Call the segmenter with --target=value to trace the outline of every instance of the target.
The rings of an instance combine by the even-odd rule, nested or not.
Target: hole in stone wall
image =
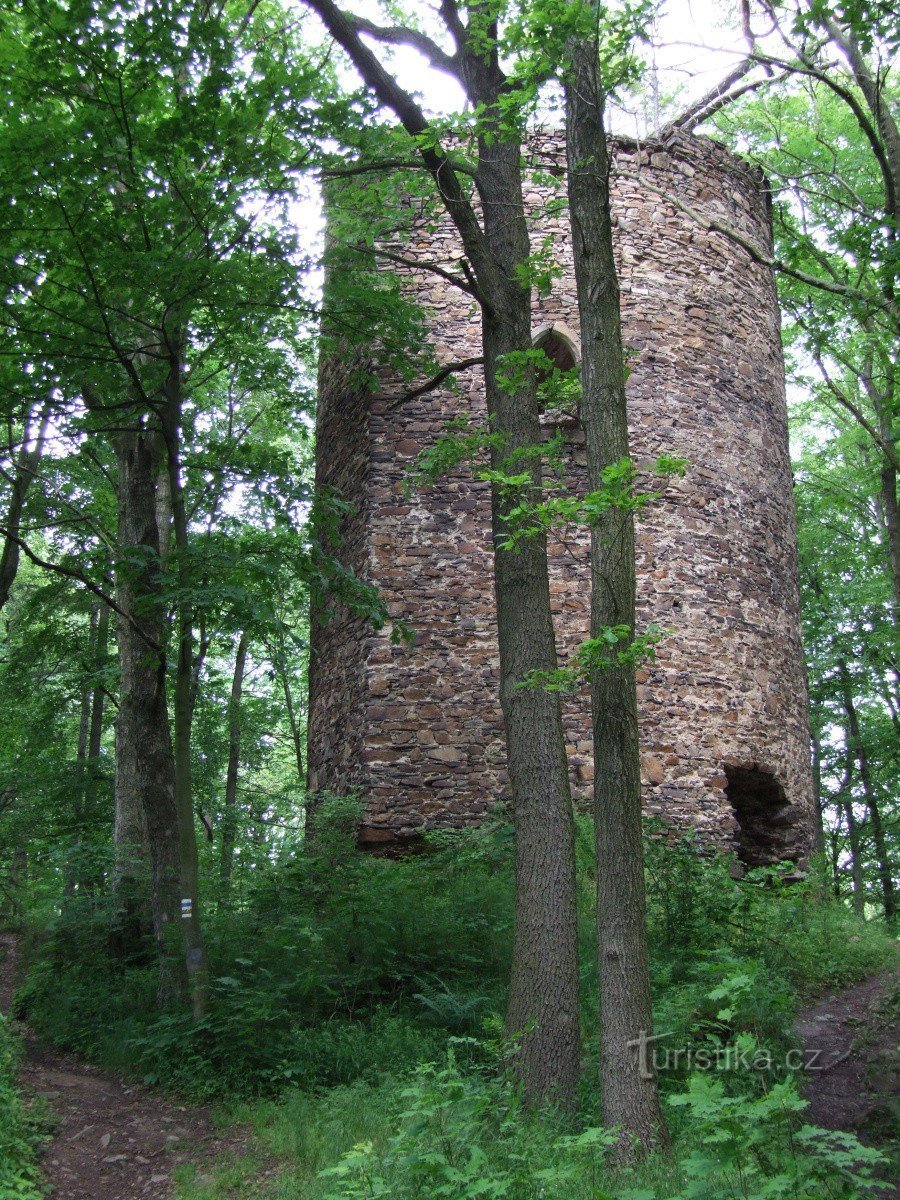
[[[773,772],[757,767],[724,766],[727,781],[726,794],[733,808],[738,825],[738,858],[749,868],[770,865],[791,856],[788,844],[792,810],[781,784]]]
[[[580,353],[577,337],[555,323],[538,332],[534,339],[534,347],[541,350],[545,357],[545,364],[538,368],[538,384],[543,416],[551,420],[572,423],[578,420],[580,401]]]
[[[552,327],[543,334],[538,336],[535,342],[535,347],[541,349],[554,368],[561,371],[568,371],[577,366],[579,361],[575,349],[568,340]],[[550,371],[545,371],[544,376],[549,375]]]

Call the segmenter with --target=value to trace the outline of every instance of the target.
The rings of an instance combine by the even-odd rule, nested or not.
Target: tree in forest
[[[601,1034],[600,1065],[601,1119],[605,1126],[622,1130],[621,1154],[633,1153],[632,1138],[645,1150],[668,1140],[653,1073],[636,1070],[634,1047],[653,1030],[653,1015],[647,943],[647,914],[644,878],[641,775],[634,662],[604,658],[593,665],[590,676],[595,773],[594,810],[597,869],[597,952]],[[610,157],[605,130],[605,102],[616,72],[615,50],[622,54],[621,37],[608,30],[604,45],[602,9],[575,5],[579,20],[567,41],[564,74],[568,195],[582,344],[580,414],[586,442],[588,490],[595,495],[602,493],[606,467],[630,459],[625,385],[627,376],[622,343],[618,280],[614,257],[610,205]],[[600,645],[607,629],[626,628],[634,639],[636,583],[634,517],[628,506],[609,505],[591,522],[591,637]]]
[[[163,3],[124,8],[54,5],[4,8],[5,32],[29,48],[18,64],[4,66],[3,90],[22,118],[3,129],[2,170],[15,203],[5,211],[2,237],[16,254],[3,262],[3,314],[22,378],[31,378],[36,362],[55,409],[80,426],[80,438],[106,442],[117,507],[113,554],[116,596],[98,589],[117,615],[120,679],[116,748],[117,825],[123,844],[141,849],[144,827],[153,864],[153,917],[161,968],[160,999],[175,997],[189,977],[195,1012],[205,1005],[205,960],[200,930],[196,836],[191,789],[191,730],[198,657],[195,623],[198,579],[192,574],[191,521],[184,486],[184,429],[198,420],[222,373],[240,359],[244,384],[261,367],[283,388],[288,349],[302,333],[303,311],[293,239],[286,231],[285,206],[304,156],[305,98],[319,76],[273,13],[211,14],[202,3],[175,10]],[[171,732],[168,694],[170,617],[175,614]]]
[[[491,285],[493,265],[485,256],[477,220],[461,182],[473,177],[482,204],[489,249],[498,231],[503,237],[501,266],[519,281],[532,282],[527,237],[493,216],[492,205],[522,217],[520,144],[531,97],[561,69],[569,85],[570,209],[580,231],[574,239],[586,352],[582,368],[590,379],[590,394],[583,390],[582,409],[589,446],[589,486],[596,495],[605,487],[604,469],[628,457],[623,360],[607,189],[608,157],[603,133],[598,54],[605,51],[619,81],[629,68],[627,45],[642,14],[630,11],[609,24],[599,44],[599,10],[572,6],[545,15],[540,38],[531,36],[530,17],[490,11],[472,8],[464,16],[451,6],[444,6],[445,35],[458,47],[454,57],[413,29],[378,27],[326,5],[312,3],[379,99],[396,113],[421,145],[428,131],[424,115],[375,60],[363,37],[417,47],[439,68],[456,75],[480,114],[474,126],[479,145],[474,165],[460,165],[468,134],[461,132],[452,154],[430,144],[423,156],[466,251],[463,277],[449,277],[481,302],[494,493],[495,572],[504,715],[517,835],[517,935],[508,1018],[511,1031],[527,1030],[520,1065],[528,1098],[540,1099],[561,1085],[547,1055],[566,1030],[540,1044],[540,995],[556,1005],[548,986],[553,979],[550,957],[539,955],[535,930],[542,918],[547,872],[534,848],[540,828],[557,865],[569,858],[569,833],[547,840],[550,826],[568,818],[561,804],[543,805],[540,822],[518,757],[541,718],[544,743],[556,765],[558,709],[519,711],[522,684],[546,677],[551,638],[542,650],[534,631],[545,621],[545,528],[529,528],[525,538],[510,537],[511,510],[532,512],[541,495],[535,370],[540,354],[531,348],[527,297],[510,288],[510,303]],[[601,989],[605,1033],[601,1086],[604,1120],[623,1129],[622,1152],[631,1153],[635,1137],[646,1145],[666,1137],[654,1081],[640,1079],[633,1045],[652,1028],[643,892],[640,777],[633,662],[611,663],[597,656],[593,671],[597,776],[598,934],[601,958],[611,969]],[[593,635],[596,646],[613,624],[635,640],[633,527],[628,504],[608,507],[592,530]],[[533,573],[537,562],[542,576],[526,615],[521,612],[521,572]],[[567,868],[553,900],[555,922],[572,899]],[[512,463],[529,465],[525,495],[507,485]],[[377,171],[380,162],[359,159],[343,175]],[[497,341],[496,325],[516,313],[514,332]],[[527,637],[532,651],[531,664],[510,649]],[[517,63],[506,78],[500,71],[498,52]],[[570,57],[579,65],[571,77],[564,73]],[[439,381],[449,374],[446,364],[434,377]],[[494,313],[503,298],[507,313]]]
[[[534,92],[503,71],[499,10],[475,4],[465,13],[451,0],[440,5],[443,34],[454,48],[446,52],[431,38],[409,26],[379,26],[361,16],[347,13],[331,0],[309,1],[379,102],[397,117],[410,141],[405,159],[415,154],[431,177],[465,249],[465,274],[452,280],[481,307],[485,388],[492,435],[492,464],[499,473],[519,455],[529,476],[529,490],[536,500],[541,490],[541,463],[533,450],[541,441],[535,360],[531,343],[530,249],[522,195],[522,141],[527,104]],[[494,576],[501,674],[500,695],[505,730],[515,829],[517,898],[508,1027],[522,1042],[518,1062],[527,1098],[533,1102],[552,1099],[566,1109],[574,1104],[580,1057],[573,820],[559,700],[552,692],[520,686],[532,672],[556,670],[557,656],[551,612],[545,535],[534,536],[522,549],[503,549],[508,495],[497,485],[493,488]],[[478,114],[473,133],[475,166],[464,171],[446,146],[440,128],[388,70],[366,39],[382,44],[415,46],[433,66],[457,79]]]

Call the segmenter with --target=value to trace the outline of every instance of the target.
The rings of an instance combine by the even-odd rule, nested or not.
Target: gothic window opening
[[[578,422],[580,405],[580,348],[577,336],[560,323],[554,323],[538,331],[533,340],[534,347],[543,351],[544,359],[538,370],[538,385],[542,419],[559,424],[574,424]]]
[[[724,766],[727,781],[726,794],[732,806],[738,825],[737,850],[738,858],[748,868],[767,866],[786,858],[785,834],[790,823],[786,818],[791,810],[783,787],[773,772],[757,766]]]

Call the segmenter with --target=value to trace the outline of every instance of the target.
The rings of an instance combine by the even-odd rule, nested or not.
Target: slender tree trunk
[[[502,495],[496,488],[491,501],[501,697],[514,816],[516,889],[513,958],[506,1027],[522,1047],[519,1068],[527,1099],[534,1104],[550,1099],[563,1108],[574,1107],[580,1064],[580,1043],[574,831],[568,769],[558,696],[541,689],[520,686],[532,671],[553,671],[558,661],[551,613],[546,538],[530,536],[516,551],[503,550],[501,543],[508,532]],[[503,444],[492,451],[494,467],[501,469],[511,453],[540,445],[542,439],[533,367],[512,391],[499,382],[507,356],[531,349],[531,317],[529,289],[516,279],[516,266],[524,263],[529,251],[521,191],[520,144],[499,139],[479,149],[485,235],[504,272],[504,291],[494,311],[484,311],[483,334],[486,392],[492,431],[502,435]],[[533,490],[539,495],[540,467],[535,464]]]
[[[896,915],[896,904],[891,863],[887,848],[881,816],[869,765],[867,752],[861,733],[852,687],[852,682],[845,661],[839,660],[839,669],[843,704],[847,719],[848,747],[852,752],[858,765],[870,821],[878,875],[881,887],[885,919],[889,925],[893,925]]]
[[[109,610],[105,604],[100,604],[95,647],[95,665],[100,676],[95,684],[92,699],[87,754],[95,772],[101,751],[106,693],[102,674],[107,661],[108,650]]]
[[[305,780],[305,770],[302,737],[291,687],[286,655],[283,639],[279,632],[273,656],[276,671],[281,681],[295,756],[299,781],[302,785]]]
[[[119,853],[141,854],[145,835],[152,864],[152,918],[159,968],[157,997],[163,1007],[184,996],[185,978],[180,925],[182,891],[173,756],[166,695],[165,616],[159,565],[159,534],[156,512],[156,485],[159,460],[159,436],[143,427],[115,435],[118,476],[119,524],[118,603],[124,614],[118,621],[120,676],[120,702],[117,720],[116,833]],[[128,873],[119,872],[118,887],[136,878],[130,863]],[[126,906],[132,905],[132,896],[123,896]]]
[[[822,802],[821,736],[818,730],[811,730],[812,750],[814,825],[814,852],[818,855],[824,855],[826,850]]]
[[[519,1039],[518,1067],[528,1102],[552,1100],[565,1109],[574,1106],[579,1067],[579,1022],[574,834],[568,771],[558,697],[539,689],[519,686],[532,671],[554,670],[558,664],[551,611],[545,537],[528,538],[516,553],[498,545],[507,531],[503,495],[494,487],[492,498],[495,589],[501,681],[500,688],[515,825],[516,891],[513,958],[506,1028]],[[463,242],[469,275],[482,308],[485,386],[490,424],[503,446],[492,445],[493,464],[504,467],[508,455],[527,448],[532,454],[516,463],[516,472],[531,469],[533,499],[540,495],[541,466],[533,450],[541,441],[536,382],[528,354],[531,349],[530,289],[526,281],[530,252],[523,202],[520,130],[511,133],[504,103],[509,95],[499,59],[497,25],[485,12],[469,31],[452,4],[440,11],[459,52],[453,66],[470,99],[481,107],[477,176],[480,215],[466,194],[450,161],[433,139],[420,138],[420,155]],[[392,108],[412,137],[435,132],[415,100],[391,77],[378,54],[361,40],[359,21],[332,0],[308,0],[383,105]],[[516,386],[503,385],[502,372],[517,375]]]
[[[22,445],[17,459],[5,524],[6,531],[0,556],[0,611],[5,606],[17,574],[21,550],[16,539],[20,536],[22,518],[26,499],[42,456],[51,411],[49,402],[43,406],[33,444],[31,444],[31,417],[26,418]]]
[[[862,865],[862,858],[858,828],[853,807],[852,795],[848,793],[838,800],[847,825],[850,856],[850,867],[852,886],[852,903],[854,911],[860,919],[865,919],[865,886]]]
[[[833,884],[833,892],[834,896],[837,900],[841,900],[842,896],[840,861],[840,842],[839,831],[836,829],[831,832],[830,839],[830,862]]]
[[[648,953],[637,707],[634,667],[614,664],[591,673],[593,740],[595,770],[594,803],[597,863],[597,933],[601,1039],[600,1062],[601,1124],[621,1129],[620,1153],[623,1158],[669,1142],[651,1063],[639,1063],[638,1048],[653,1031]],[[604,128],[604,96],[600,82],[598,46],[587,36],[569,44],[570,65],[565,81],[569,205],[582,341],[581,414],[586,443],[588,488],[600,489],[604,468],[629,456],[629,447],[618,282],[614,259],[609,201],[609,159]],[[633,518],[626,508],[611,507],[591,529],[591,636],[598,639],[609,626],[627,626],[634,637],[636,573]]]
[[[88,794],[90,790],[89,767],[89,745],[91,721],[92,693],[89,679],[86,674],[81,687],[79,724],[76,751],[76,784],[73,794],[73,841],[66,866],[64,891],[67,896],[73,895],[80,880],[80,872],[77,865],[80,838],[84,825]],[[96,643],[100,604],[98,600],[92,607],[89,620],[88,633],[87,665],[94,666],[96,659]]]
[[[237,646],[229,706],[229,747],[222,826],[220,869],[221,890],[223,902],[227,903],[231,892],[233,861],[236,836],[236,816],[237,790],[240,760],[241,713],[240,709],[247,654],[247,632],[242,630]]]
[[[895,624],[900,625],[900,506],[898,502],[897,472],[893,458],[879,447],[880,463],[880,481],[879,506],[884,532],[884,540],[890,568],[892,587],[892,611]],[[893,438],[892,409],[882,402],[877,406],[877,416],[882,439],[889,443]],[[893,386],[889,398],[893,401]]]
[[[208,969],[200,919],[199,862],[193,803],[191,769],[191,742],[194,708],[194,650],[193,607],[188,597],[187,558],[189,552],[187,516],[181,475],[180,444],[182,409],[181,383],[182,337],[180,332],[170,337],[170,367],[165,389],[166,401],[164,432],[168,469],[169,498],[172,516],[171,530],[176,552],[180,594],[177,609],[177,634],[178,644],[173,701],[174,783],[181,863],[182,907],[182,932],[185,940],[186,960],[193,1015],[199,1020],[208,1008]]]
[[[847,827],[852,889],[852,903],[854,911],[860,919],[865,919],[865,885],[863,871],[863,860],[857,822],[853,806],[852,789],[855,757],[848,738],[845,750],[845,765],[844,774],[835,799],[838,810],[845,820]],[[840,871],[836,851],[835,851],[834,871]],[[841,889],[838,885],[838,897]]]
[[[94,804],[102,773],[100,760],[104,723],[106,692],[105,670],[108,656],[110,609],[101,602],[98,606],[98,617],[94,648],[94,667],[97,677],[92,691],[88,732],[86,770],[87,774],[85,799],[91,801],[91,812],[96,811]],[[95,892],[102,884],[102,868],[97,864],[86,863],[78,884],[88,892]]]

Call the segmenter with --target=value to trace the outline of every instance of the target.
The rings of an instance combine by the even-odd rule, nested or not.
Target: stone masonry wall
[[[654,621],[672,632],[638,677],[645,811],[740,854],[749,864],[805,855],[811,841],[812,790],[796,570],[794,518],[778,311],[772,274],[726,236],[710,232],[667,197],[726,222],[764,249],[770,246],[770,221],[762,179],[746,165],[707,139],[679,135],[663,144],[615,146],[613,205],[625,341],[632,369],[628,384],[633,457],[640,465],[664,453],[685,456],[689,470],[638,518],[639,629]],[[382,397],[368,403],[342,384],[339,364],[324,365],[318,430],[320,481],[342,488],[358,509],[348,524],[347,561],[384,591],[392,615],[412,625],[415,643],[392,647],[388,631],[373,634],[344,614],[314,626],[310,746],[313,789],[360,792],[367,806],[360,840],[373,844],[478,821],[505,796],[507,782],[497,680],[488,487],[466,467],[409,498],[404,485],[413,459],[453,417],[465,412],[483,424],[485,411],[480,369],[458,375],[456,389],[440,389],[391,411],[389,397],[403,386],[383,375]],[[552,324],[577,345],[577,301],[566,214],[548,214],[553,186],[533,183],[525,196],[535,250],[549,233],[563,272],[548,297],[535,299],[535,331]],[[586,530],[567,529],[551,539],[551,584],[561,661],[587,636],[589,601]],[[428,312],[438,357],[444,361],[480,354],[480,322],[477,307],[433,275],[410,271],[406,280]],[[583,692],[565,701],[565,724],[573,792],[587,799],[593,777],[588,696]],[[448,224],[415,245],[414,251],[449,266],[461,255],[455,234]],[[562,421],[572,486],[583,488],[584,441],[576,420]],[[559,135],[542,134],[528,145],[536,164],[562,175],[564,151]]]

